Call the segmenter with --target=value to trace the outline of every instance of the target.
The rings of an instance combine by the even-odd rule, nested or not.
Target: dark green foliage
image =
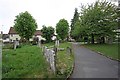
[[[107,1],[101,2],[97,1],[96,3],[90,5],[89,4],[87,8],[84,6],[82,6],[80,20],[79,22],[81,22],[75,26],[74,35],[79,36],[79,35],[83,37],[85,36],[89,36],[91,39],[91,43],[94,43],[94,39],[97,37],[98,39],[102,40],[102,44],[103,42],[104,44],[105,40],[104,41],[105,37],[110,37],[114,35],[113,29],[114,30],[115,30],[117,26],[117,13],[116,6],[110,3],[111,2],[105,2]]]
[[[52,41],[52,37],[54,34],[54,28],[50,26],[48,27],[47,28],[44,24],[42,30],[41,28],[42,35],[46,40],[46,42],[51,42]]]
[[[56,32],[60,38],[60,39],[65,40],[63,39],[67,38],[68,35],[69,25],[67,21],[68,20],[62,19],[60,19],[58,23],[56,25]]]
[[[73,18],[71,21],[71,26],[70,24],[71,29],[70,34],[71,32],[71,37],[74,38],[78,37],[76,36],[75,36],[73,32],[76,26],[76,23],[79,19],[79,14],[77,8],[75,8],[75,10]]]
[[[15,26],[14,24],[15,29],[19,34],[21,37],[27,39],[25,40],[29,40],[33,35],[36,30],[37,26],[37,24],[35,20],[31,15],[31,14],[26,11],[26,12],[23,13],[23,12],[16,16],[16,19],[14,20]]]

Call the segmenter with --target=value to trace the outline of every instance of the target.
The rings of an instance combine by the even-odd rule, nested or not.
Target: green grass
[[[114,59],[118,59],[119,57],[118,56],[118,44],[85,44],[87,45],[83,45],[89,48],[98,52],[100,52],[107,56],[112,57]],[[119,60],[120,60],[120,59],[119,59]]]
[[[67,47],[71,47],[71,43],[65,42],[64,43],[60,43],[60,44],[59,48],[63,48],[66,50],[62,51],[58,51],[57,54],[57,66],[56,64],[57,68],[57,77],[58,77],[62,78],[60,77],[64,78],[67,77],[70,73],[71,72],[74,61],[74,58],[73,53],[70,55],[68,54],[66,49]],[[54,43],[49,43],[47,44],[44,45],[49,47],[50,46],[54,46]]]
[[[2,58],[2,77],[5,78],[45,78],[52,77],[52,73],[49,69],[49,65],[48,64],[43,56],[43,55],[40,48],[36,46],[35,46],[25,45],[27,46],[22,46],[22,47],[15,50],[11,49],[3,49]]]

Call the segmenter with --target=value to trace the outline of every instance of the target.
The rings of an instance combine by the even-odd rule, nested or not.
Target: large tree
[[[82,8],[81,13],[81,17],[80,15],[81,21],[81,25],[83,26],[79,28],[79,32],[80,31],[84,33],[86,33],[86,35],[91,37],[91,42],[94,43],[94,40],[96,36],[100,38],[102,38],[102,42],[104,43],[105,42],[104,37],[110,36],[113,35],[114,32],[112,31],[116,28],[117,24],[117,22],[116,18],[117,20],[116,6],[110,3],[111,2],[105,2],[107,1],[101,2],[97,1],[96,3],[90,5],[89,4],[87,8],[85,7]],[[79,35],[81,34],[76,34]]]
[[[46,42],[51,42],[52,41],[52,37],[54,34],[54,28],[51,26],[45,27],[47,26],[43,25],[41,30],[42,34],[42,35],[46,40]]]
[[[69,29],[69,25],[67,21],[68,20],[62,19],[60,19],[58,23],[56,25],[56,32],[60,38],[60,39],[65,40],[63,39],[67,38]]]
[[[75,37],[73,32],[76,26],[76,22],[79,20],[79,16],[78,9],[76,7],[75,10],[74,15],[72,20],[71,18],[71,26],[70,24],[71,29],[70,33],[72,38],[76,38],[76,35]]]
[[[23,12],[16,16],[16,20],[15,18],[14,23],[15,23],[14,26],[15,29],[21,37],[24,38],[29,41],[29,40],[33,35],[36,30],[37,26],[37,24],[35,20],[31,15],[31,14],[26,11],[26,12],[23,13]]]

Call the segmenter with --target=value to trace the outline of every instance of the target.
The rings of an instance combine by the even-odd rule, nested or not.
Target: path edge
[[[100,52],[89,48],[83,45],[79,45],[81,46],[88,49],[97,53],[100,55],[101,55],[110,59],[116,61],[120,62],[120,60],[119,59],[115,59],[109,56],[105,55],[104,54]],[[118,55],[118,57],[119,57],[119,56]]]
[[[69,75],[67,76],[66,80],[69,80],[71,75],[72,75],[73,72],[75,67],[75,56],[73,46],[73,45],[72,43],[72,47],[73,59],[74,59],[71,71]]]

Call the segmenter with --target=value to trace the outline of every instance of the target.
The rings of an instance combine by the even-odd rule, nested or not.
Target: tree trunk
[[[92,37],[91,43],[94,44],[94,34],[91,35]]]

